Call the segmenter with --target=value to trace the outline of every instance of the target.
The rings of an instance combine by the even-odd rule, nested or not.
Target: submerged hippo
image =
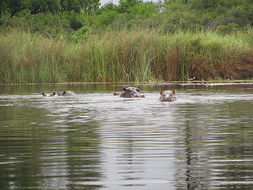
[[[50,93],[46,93],[42,92],[42,95],[46,97],[55,96],[71,96],[75,95],[75,93],[71,91],[62,91],[64,92],[59,92],[55,93],[57,92]]]
[[[46,97],[55,96],[57,94],[55,92],[51,93],[46,93],[42,92],[42,95]]]
[[[138,87],[139,88],[131,87],[126,87],[128,88],[123,88],[123,92],[119,93],[120,92],[114,92],[115,97],[116,96],[119,95],[120,97],[127,98],[145,98],[145,96],[141,93],[140,92],[140,88]]]
[[[72,91],[62,91],[64,92],[59,92],[57,93],[59,97],[60,96],[72,96],[76,94]]]
[[[165,101],[169,102],[176,101],[176,94],[175,90],[174,90],[170,92],[166,91],[162,91],[160,92],[160,96],[159,100],[161,101]]]

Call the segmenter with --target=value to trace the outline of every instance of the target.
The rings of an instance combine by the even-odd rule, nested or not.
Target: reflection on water
[[[159,102],[159,91],[166,86],[143,86],[146,99],[125,99],[113,96],[111,92],[120,90],[123,86],[103,85],[59,85],[45,86],[0,86],[0,189],[146,189],[223,189],[253,189],[253,127],[253,85],[230,87],[219,86],[207,87],[190,87],[184,86],[178,87],[178,100],[174,102]],[[42,97],[40,92],[44,91],[67,90],[74,90],[78,94],[73,97]]]

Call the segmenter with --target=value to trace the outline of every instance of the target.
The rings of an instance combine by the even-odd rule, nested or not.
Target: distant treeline
[[[222,34],[227,34],[235,32],[239,30],[250,30],[253,24],[253,0],[162,0],[157,3],[148,2],[144,2],[140,0],[120,0],[118,6],[111,3],[100,6],[99,0],[0,0],[0,17],[1,28],[18,28],[24,31],[34,32],[39,33],[47,37],[55,37],[63,36],[70,39],[74,39],[85,38],[87,35],[102,32],[109,30],[135,29],[142,28],[156,30],[162,33],[174,33],[180,31],[198,31],[215,30]]]

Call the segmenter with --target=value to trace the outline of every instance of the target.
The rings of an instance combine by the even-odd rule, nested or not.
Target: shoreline
[[[174,81],[154,82],[107,82],[68,82],[48,83],[24,83],[22,84],[18,83],[0,84],[0,86],[22,86],[29,85],[33,86],[40,85],[171,85],[190,86],[218,86],[237,85],[253,85],[253,79],[249,79],[247,80],[220,80],[214,81],[216,80],[204,81]]]

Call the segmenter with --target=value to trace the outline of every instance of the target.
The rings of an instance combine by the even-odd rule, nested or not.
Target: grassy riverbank
[[[0,83],[22,83],[65,82],[128,82],[186,80],[194,76],[196,80],[231,79],[246,79],[253,78],[253,31],[250,30],[246,33],[241,32],[223,36],[213,32],[189,33],[185,32],[173,34],[163,34],[153,31],[133,31],[107,32],[101,35],[91,35],[84,40],[76,42],[72,42],[62,39],[48,39],[38,35],[14,31],[0,34]]]

